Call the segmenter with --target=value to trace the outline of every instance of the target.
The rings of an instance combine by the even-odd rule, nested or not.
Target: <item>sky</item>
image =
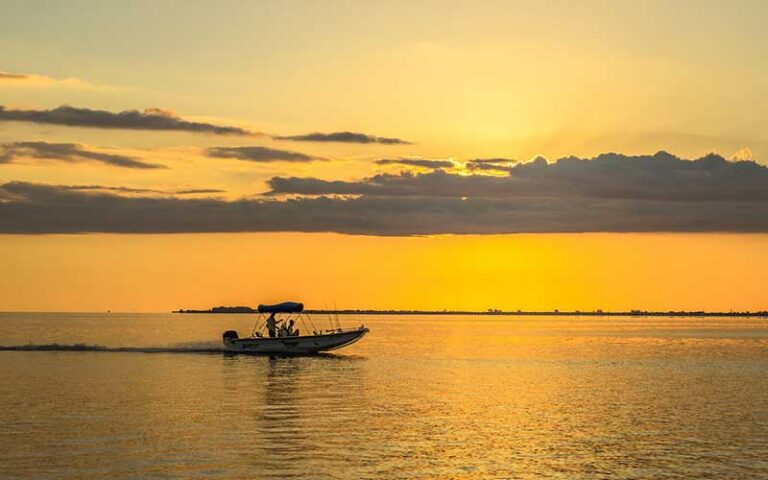
[[[98,310],[164,311],[172,308],[303,300],[310,307],[468,309],[768,309],[761,283],[768,259],[768,63],[765,59],[767,4],[758,1],[598,2],[240,2],[3,1],[0,19],[0,221],[0,302],[6,310]]]

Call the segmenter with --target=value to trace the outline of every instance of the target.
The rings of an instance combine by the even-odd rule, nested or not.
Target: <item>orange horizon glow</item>
[[[531,234],[478,236],[396,237],[352,236],[333,234],[263,233],[259,234],[92,235],[0,236],[0,248],[4,257],[4,274],[0,280],[0,302],[5,310],[107,311],[168,311],[179,308],[207,308],[220,305],[254,305],[287,300],[303,301],[308,308],[412,309],[435,310],[589,310],[624,311],[634,309],[661,310],[754,311],[768,309],[763,286],[768,254],[764,247],[768,234]]]

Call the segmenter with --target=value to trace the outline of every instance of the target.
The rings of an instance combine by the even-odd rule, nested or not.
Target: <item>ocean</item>
[[[219,352],[221,332],[232,329],[248,334],[256,318],[252,315],[80,313],[0,313],[0,345],[26,351],[0,350],[0,478],[21,479],[119,478],[124,479],[290,479],[519,479],[768,478],[768,319],[746,318],[423,316],[340,316],[342,326],[368,325],[372,332],[361,341],[336,353],[313,357],[280,358],[228,355]],[[314,316],[315,323],[327,325],[327,317]]]

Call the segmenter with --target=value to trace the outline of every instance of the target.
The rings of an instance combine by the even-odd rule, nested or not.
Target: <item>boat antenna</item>
[[[341,328],[338,315],[338,309],[336,304],[336,300],[335,298],[333,299],[334,305],[334,311],[336,323],[336,328],[339,330],[341,330]]]
[[[324,307],[328,316],[329,324],[330,322],[331,330],[335,328],[333,320],[333,316],[331,315],[329,306],[328,305],[327,300],[324,300]]]

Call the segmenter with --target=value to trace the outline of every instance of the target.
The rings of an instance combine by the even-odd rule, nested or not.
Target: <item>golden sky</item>
[[[625,309],[768,309],[759,287],[768,249],[768,63],[765,59],[767,3],[755,1],[719,2],[322,2],[45,2],[8,2],[0,19],[0,190],[0,304],[8,310],[151,310],[298,299],[313,307],[330,306],[386,308]]]
[[[314,308],[350,307],[369,308],[550,310],[555,309],[608,310],[653,309],[761,310],[765,308],[764,266],[768,265],[767,235],[702,234],[597,234],[456,236],[434,237],[382,237],[329,234],[264,233],[252,234],[109,235],[0,236],[5,273],[0,279],[0,300],[6,310],[166,311],[177,308],[207,308],[214,305],[251,305],[297,299]]]

